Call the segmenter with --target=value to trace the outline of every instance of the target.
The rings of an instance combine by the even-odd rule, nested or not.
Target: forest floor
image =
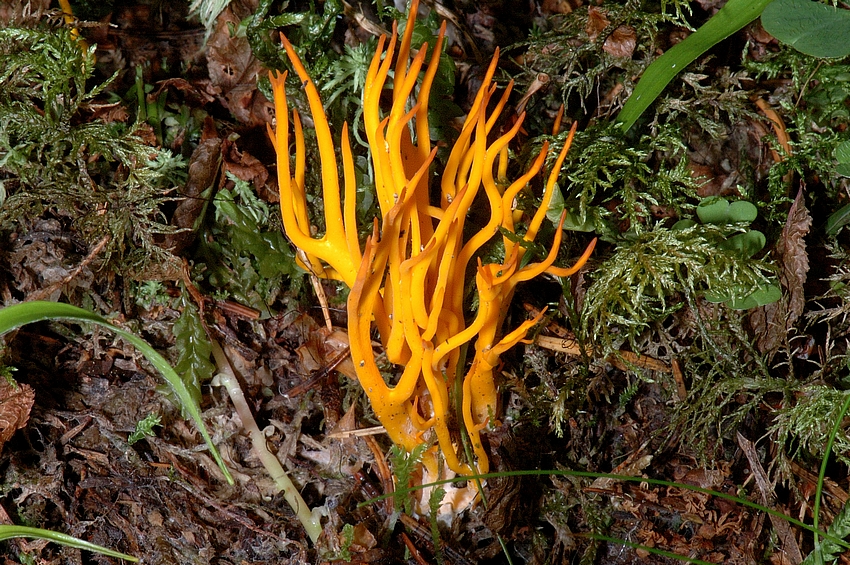
[[[36,300],[68,302],[97,312],[151,342],[198,388],[204,420],[236,483],[228,485],[191,420],[184,420],[157,373],[132,346],[96,325],[41,321],[6,335],[0,367],[24,389],[0,388],[0,522],[51,528],[140,558],[145,564],[414,563],[763,563],[799,565],[814,548],[813,534],[782,515],[842,536],[848,531],[850,439],[845,418],[828,453],[827,441],[849,393],[846,334],[850,331],[846,223],[847,177],[837,173],[832,151],[847,135],[850,66],[844,60],[825,63],[779,45],[756,21],[722,42],[679,76],[629,136],[607,129],[648,63],[706,21],[724,1],[668,1],[664,19],[655,3],[568,0],[459,2],[420,8],[423,37],[432,37],[442,19],[449,21],[446,82],[436,86],[432,134],[450,145],[497,46],[502,49],[497,81],[517,80],[503,119],[510,124],[525,108],[527,121],[510,151],[529,161],[543,139],[560,139],[574,121],[579,131],[560,180],[561,208],[573,213],[561,253],[569,265],[596,234],[600,240],[589,263],[569,279],[538,278],[520,287],[505,315],[507,329],[548,306],[545,322],[502,358],[500,424],[484,434],[493,477],[483,482],[483,499],[429,509],[427,496],[415,493],[374,500],[422,477],[402,476],[405,463],[386,436],[356,433],[379,425],[359,385],[335,370],[342,346],[323,318],[345,331],[347,288],[322,280],[325,308],[281,230],[275,153],[266,130],[275,118],[263,60],[249,42],[256,0],[234,0],[204,28],[182,2],[142,1],[72,2],[76,18],[66,22],[56,3],[32,1],[0,6],[0,28],[54,30],[73,25],[94,51],[91,73],[50,100],[58,107],[113,77],[109,85],[76,104],[66,118],[47,104],[50,76],[30,84],[26,69],[0,75],[0,90],[18,80],[33,96],[10,88],[0,101],[0,290],[4,306]],[[373,4],[292,1],[274,26],[293,40],[319,84],[332,127],[358,121],[359,87],[378,34],[392,26],[392,13]],[[223,345],[270,450],[281,461],[309,506],[324,508],[322,539],[313,544],[261,464],[226,394],[211,376],[222,370],[210,355],[210,339]],[[693,219],[709,197],[754,203],[759,218],[730,226],[728,233],[765,234],[755,251],[709,272],[709,264],[729,250],[710,233],[691,249],[671,226],[679,219]],[[105,124],[116,145],[148,148],[156,166],[109,155],[109,144],[26,142],[17,111],[55,119],[77,133],[88,124]],[[113,558],[40,541],[16,539],[0,543],[3,564],[117,563]],[[736,309],[724,298],[709,301],[729,274],[774,282],[783,297],[773,303]],[[19,56],[20,36],[0,38],[3,61]],[[127,439],[149,415],[159,422],[132,445]],[[366,148],[356,147],[358,179],[369,179]],[[451,497],[477,492],[471,481],[444,488]],[[814,510],[822,458],[828,457],[821,504]],[[561,103],[568,106],[561,131],[549,136]],[[310,153],[308,179],[318,179],[316,155]],[[649,479],[641,483],[595,475],[605,473]],[[834,544],[827,556],[848,563]]]

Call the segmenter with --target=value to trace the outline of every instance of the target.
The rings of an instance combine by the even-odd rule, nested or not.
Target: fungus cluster
[[[507,181],[508,145],[522,126],[524,113],[505,134],[487,142],[512,89],[510,83],[489,112],[496,89],[493,79],[499,53],[495,54],[440,177],[440,206],[430,203],[429,170],[437,152],[429,137],[428,98],[439,62],[445,29],[445,22],[426,65],[427,43],[411,58],[411,41],[418,1],[413,1],[407,26],[399,43],[395,25],[390,39],[382,35],[367,74],[363,98],[363,119],[374,167],[375,191],[381,215],[362,249],[357,235],[355,174],[347,124],[341,129],[341,178],[329,125],[317,89],[286,37],[281,41],[307,95],[317,138],[321,170],[325,233],[319,237],[313,236],[306,202],[304,137],[298,112],[292,111],[295,155],[290,156],[290,117],[285,91],[286,74],[271,73],[277,126],[268,130],[276,150],[282,219],[287,236],[301,251],[303,266],[318,276],[340,280],[351,288],[347,303],[350,350],[357,376],[377,416],[393,442],[409,451],[433,434],[448,467],[459,474],[487,473],[488,459],[480,435],[497,411],[496,371],[501,353],[523,340],[539,316],[500,336],[500,325],[517,284],[546,272],[565,277],[575,272],[586,262],[594,246],[595,239],[572,268],[553,267],[562,234],[559,224],[549,256],[539,262],[521,263],[528,243],[533,242],[545,217],[559,172],[573,137],[574,126],[548,177],[540,208],[533,213],[523,238],[503,236],[504,261],[484,264],[476,253],[502,230],[515,234],[515,197],[542,168],[549,151],[546,142],[529,170],[512,182]],[[462,462],[450,429],[452,402],[459,402],[464,427],[468,433],[475,461]],[[463,237],[469,208],[482,189],[490,208],[490,220],[466,241]],[[376,363],[371,340],[373,322],[389,361],[403,368],[395,385],[387,384]],[[476,261],[475,284],[479,305],[472,320],[467,322],[464,293],[467,266]],[[381,98],[389,79],[392,84],[392,103],[387,112],[381,109]],[[464,375],[462,347],[472,343],[472,359]],[[429,451],[430,462],[436,462],[436,450]],[[460,389],[460,398],[449,392]]]

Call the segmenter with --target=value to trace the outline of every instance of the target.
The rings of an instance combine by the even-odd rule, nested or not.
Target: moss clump
[[[8,28],[0,31],[0,115],[4,116],[0,131],[0,231],[13,231],[25,223],[46,215],[58,219],[69,232],[90,248],[105,238],[110,239],[103,252],[103,259],[119,272],[140,272],[152,265],[162,264],[170,255],[154,243],[155,236],[173,231],[166,223],[162,210],[163,203],[170,199],[170,191],[185,175],[186,163],[167,151],[149,147],[124,124],[106,122],[93,116],[93,104],[111,81],[91,87],[94,65],[94,47],[85,49],[65,30],[39,30]]]

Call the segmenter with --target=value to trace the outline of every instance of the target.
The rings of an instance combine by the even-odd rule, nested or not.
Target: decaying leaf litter
[[[469,507],[453,497],[464,490],[444,487],[461,512],[421,498],[419,508],[403,493],[381,502],[358,504],[418,480],[411,458],[391,451],[345,357],[345,328],[347,288],[326,282],[313,287],[281,231],[274,151],[264,130],[274,116],[261,48],[282,30],[292,39],[325,97],[332,128],[348,120],[357,139],[359,61],[370,58],[376,35],[390,30],[394,16],[367,5],[292,6],[269,26],[280,7],[235,1],[211,22],[209,33],[185,18],[187,6],[120,2],[107,6],[75,5],[79,30],[96,49],[96,69],[86,87],[119,72],[105,91],[83,97],[70,116],[51,113],[38,90],[5,98],[3,113],[56,120],[84,139],[86,123],[108,127],[97,135],[126,136],[122,157],[93,144],[36,152],[24,118],[4,129],[1,219],[4,305],[37,298],[72,302],[109,316],[166,352],[202,401],[205,422],[236,480],[231,487],[136,350],[103,330],[60,324],[28,326],[7,337],[4,364],[20,386],[3,395],[2,507],[10,522],[57,529],[156,563],[326,562],[517,562],[668,562],[656,549],[709,562],[800,562],[812,549],[811,534],[778,518],[718,496],[671,486],[557,474],[562,469],[661,479],[738,496],[811,524],[819,462],[846,395],[846,237],[826,220],[846,202],[846,179],[837,173],[833,149],[846,140],[847,90],[843,60],[819,61],[780,45],[755,22],[695,62],[668,89],[630,138],[606,130],[648,63],[719,9],[711,2],[669,2],[666,17],[635,3],[575,1],[517,7],[499,2],[425,8],[415,33],[433,39],[441,19],[450,22],[442,80],[431,124],[440,166],[470,107],[493,49],[503,47],[497,80],[517,79],[504,127],[524,109],[529,116],[509,150],[529,163],[550,136],[560,104],[578,128],[543,235],[548,239],[565,211],[563,259],[576,258],[594,233],[602,240],[588,266],[568,279],[530,282],[518,288],[503,331],[549,308],[530,336],[538,342],[507,352],[499,369],[501,406],[484,438],[493,471],[544,470],[543,475],[488,478],[482,500]],[[281,462],[309,507],[325,506],[323,538],[313,546],[261,463],[227,397],[210,377],[223,369],[212,355],[212,340],[225,352],[271,453]],[[841,429],[833,447],[817,523],[840,538],[845,527],[847,437]],[[113,562],[108,558],[37,542],[9,541],[7,562]],[[1,13],[15,26],[62,25],[52,6],[28,3]],[[734,302],[772,286],[783,289],[780,301],[737,311]],[[145,153],[157,172],[149,195],[133,192]],[[62,160],[46,184],[25,165],[45,156]],[[714,213],[722,202],[751,202],[757,214]],[[122,189],[124,211],[85,194]],[[372,178],[364,148],[355,145],[358,183]],[[518,197],[529,210],[542,192],[542,177]],[[127,439],[150,414],[160,421],[132,445]],[[355,213],[368,220],[372,205],[363,191]],[[376,363],[387,374],[393,370],[378,346]],[[305,109],[296,85],[289,85],[294,106]],[[486,213],[472,209],[469,221],[486,223]],[[51,99],[61,108],[74,89]],[[68,182],[63,166],[84,173]],[[317,169],[306,176],[318,187]]]

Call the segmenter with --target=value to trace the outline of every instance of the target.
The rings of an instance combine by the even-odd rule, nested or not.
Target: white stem
[[[265,436],[258,427],[245,398],[235,374],[223,350],[215,340],[211,340],[213,354],[218,366],[220,383],[227,391],[240,418],[243,427],[248,433],[252,443],[252,447],[274,482],[279,492],[283,492],[284,498],[293,510],[313,543],[317,541],[322,531],[318,516],[314,515],[287,474],[279,461],[268,449]]]

